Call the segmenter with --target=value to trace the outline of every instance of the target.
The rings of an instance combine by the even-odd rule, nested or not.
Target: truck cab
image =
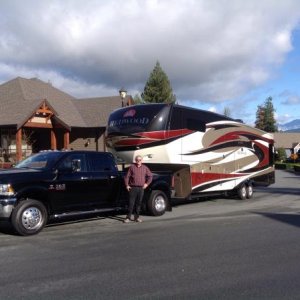
[[[0,171],[0,218],[10,220],[15,230],[20,234],[26,235],[36,233],[42,229],[47,222],[48,218],[58,218],[62,216],[78,214],[85,212],[114,210],[120,205],[121,199],[121,189],[123,181],[119,173],[112,154],[104,152],[80,151],[46,151],[34,155],[21,162],[13,168]]]

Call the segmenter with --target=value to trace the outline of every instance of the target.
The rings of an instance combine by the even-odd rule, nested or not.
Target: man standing
[[[142,158],[139,154],[135,158],[135,163],[130,166],[124,180],[126,188],[129,193],[129,210],[126,218],[123,223],[129,223],[135,207],[135,211],[134,222],[142,222],[139,216],[140,211],[143,197],[144,193],[144,190],[148,187],[152,180],[152,174],[148,167],[142,164]]]

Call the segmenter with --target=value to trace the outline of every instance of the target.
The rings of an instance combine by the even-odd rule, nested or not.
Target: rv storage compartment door
[[[187,198],[191,193],[191,188],[192,190],[191,183],[191,175],[190,166],[185,166],[184,168],[180,169],[174,173],[174,181],[175,197],[178,198]]]

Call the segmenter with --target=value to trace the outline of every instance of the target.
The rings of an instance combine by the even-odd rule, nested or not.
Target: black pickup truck
[[[31,235],[40,232],[51,218],[59,218],[78,215],[123,210],[128,206],[128,195],[123,180],[124,172],[118,170],[114,157],[111,153],[87,151],[42,151],[22,161],[13,168],[0,170],[0,218],[10,222],[17,233],[21,235]],[[170,208],[172,177],[167,173],[158,174],[154,173],[152,184],[145,191],[143,207],[152,215],[161,215]]]

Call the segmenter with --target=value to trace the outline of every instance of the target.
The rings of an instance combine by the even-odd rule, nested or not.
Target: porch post
[[[22,160],[22,128],[18,129],[20,130],[17,130],[16,135],[16,161],[18,162]]]
[[[66,151],[69,147],[69,131],[65,131],[64,134],[64,149],[66,149]]]
[[[51,129],[51,150],[57,150],[57,141],[55,133],[53,129]]]

